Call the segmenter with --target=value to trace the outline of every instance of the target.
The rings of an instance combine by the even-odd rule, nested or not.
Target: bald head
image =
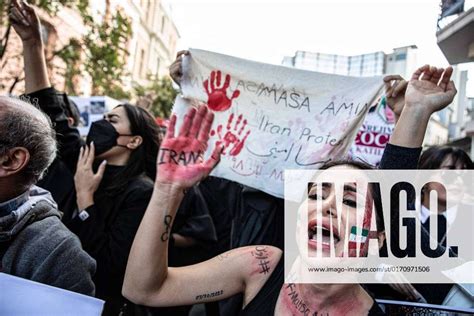
[[[22,159],[20,155],[14,155],[15,150],[20,149],[26,152],[24,164],[18,164],[18,170],[11,168],[7,170],[15,170],[8,173],[19,175],[23,182],[17,185],[28,186],[37,182],[56,156],[56,146],[55,133],[48,117],[33,105],[15,98],[0,96],[0,162],[4,163],[9,162],[13,159]],[[0,169],[4,166],[0,164]]]

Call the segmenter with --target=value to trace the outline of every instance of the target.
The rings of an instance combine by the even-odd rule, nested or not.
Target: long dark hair
[[[446,158],[451,157],[453,162],[454,166],[459,166],[463,169],[473,169],[473,163],[471,159],[466,152],[459,148],[454,147],[450,146],[433,146],[424,151],[419,160],[418,169],[440,169],[443,162]]]
[[[160,145],[159,136],[159,128],[155,120],[150,112],[143,108],[126,103],[116,106],[123,107],[130,123],[130,131],[133,136],[141,136],[143,140],[140,146],[133,150],[128,161],[123,170],[118,173],[105,190],[107,194],[113,193],[113,194],[124,189],[129,181],[139,176],[145,175],[154,181],[156,174],[156,162],[158,151]]]

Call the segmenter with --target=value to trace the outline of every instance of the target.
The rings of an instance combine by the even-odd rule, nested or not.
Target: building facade
[[[403,47],[395,48],[392,53],[386,54],[381,51],[359,55],[349,56],[334,54],[328,54],[315,52],[297,51],[294,56],[288,56],[284,57],[282,64],[288,66],[314,71],[351,76],[359,76],[359,77],[383,75],[389,73],[394,73],[399,74],[406,78],[410,75],[417,65],[416,53],[417,47],[414,45]]]
[[[308,70],[341,75],[366,77],[364,76],[379,76],[389,74],[398,74],[408,80],[412,74],[419,66],[417,58],[417,45],[403,46],[405,47],[394,48],[392,52],[388,54],[381,51],[359,55],[351,56],[310,52],[297,51],[294,56],[289,56],[283,58],[282,65]],[[466,89],[467,79],[466,74],[454,66],[454,72],[452,78],[459,92],[451,106],[433,115],[427,130],[425,139],[424,146],[439,145],[445,144],[452,139],[456,138],[460,129],[457,122],[463,120],[463,103],[466,96],[461,93]]]
[[[463,8],[454,8],[451,13],[446,14],[442,11],[438,22],[437,41],[439,47],[448,61],[452,64],[464,64],[464,69],[468,64],[472,66],[474,63],[474,6],[465,7],[464,1],[457,1],[447,6],[454,6],[458,2],[462,2]],[[453,119],[450,125],[450,137],[451,145],[457,146],[462,148],[469,153],[474,160],[474,105],[471,98],[467,95],[466,86],[467,84],[473,87],[472,78],[469,80],[469,74],[467,70],[455,71],[453,78],[456,84],[459,81],[465,84],[458,86],[457,102],[453,112]],[[446,20],[448,16],[451,22],[440,28],[440,21]]]
[[[124,0],[111,2],[113,8],[122,8],[132,21],[133,34],[128,47],[129,56],[127,62],[127,70],[130,75],[126,78],[126,84],[130,87],[134,84],[147,85],[153,77],[162,77],[168,75],[168,67],[176,57],[176,47],[179,36],[178,30],[171,17],[170,10],[159,0]]]
[[[111,12],[115,10],[122,10],[131,20],[133,33],[126,47],[128,54],[126,58],[126,74],[123,80],[124,89],[130,91],[135,84],[146,86],[155,77],[167,76],[169,66],[176,56],[176,45],[179,38],[179,33],[172,19],[168,8],[163,5],[160,0],[99,0],[97,1],[90,1],[91,11],[97,19],[103,18],[108,4]],[[80,38],[85,34],[86,30],[79,13],[69,8],[60,8],[56,15],[52,17],[39,9],[39,14],[43,26],[42,31],[50,77],[53,84],[59,90],[64,89],[65,85],[63,73],[67,66],[59,57],[55,57],[54,53],[66,45],[71,38]],[[0,93],[9,93],[18,94],[24,92],[22,51],[21,42],[16,33],[12,32],[4,60],[9,60],[0,74]],[[75,78],[74,85],[78,95],[91,95],[91,81],[86,74]]]

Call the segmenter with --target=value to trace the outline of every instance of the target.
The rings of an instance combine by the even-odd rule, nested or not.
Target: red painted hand
[[[242,138],[242,135],[247,125],[247,121],[245,118],[242,122],[242,114],[238,116],[233,129],[231,125],[234,118],[233,112],[229,117],[226,128],[226,132],[224,136],[222,136],[223,128],[222,124],[217,126],[217,131],[211,130],[211,136],[214,136],[217,132],[218,139],[215,146],[223,146],[222,154],[226,155],[224,151],[232,145],[232,149],[230,150],[229,155],[234,156],[238,155],[241,151],[247,138],[250,133],[250,130],[247,131]],[[242,123],[240,128],[238,126]]]
[[[168,184],[182,188],[187,188],[191,187],[209,174],[219,161],[220,157],[221,147],[217,145],[208,161],[203,161],[203,154],[206,150],[209,137],[209,133],[214,117],[213,113],[208,111],[207,107],[203,105],[197,110],[192,107],[185,116],[184,121],[176,138],[174,134],[176,119],[174,113],[170,121],[166,135],[160,146],[157,164],[157,183]]]
[[[231,107],[232,100],[236,98],[240,95],[240,91],[235,89],[230,99],[227,96],[227,90],[230,84],[230,75],[226,74],[225,81],[221,88],[221,82],[222,76],[220,71],[212,71],[210,77],[210,81],[206,79],[203,83],[203,85],[208,96],[208,105],[211,110],[216,111],[224,111]]]

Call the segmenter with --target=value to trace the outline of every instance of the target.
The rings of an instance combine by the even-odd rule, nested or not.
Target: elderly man
[[[88,295],[94,295],[94,285],[91,278],[95,270],[95,262],[81,247],[79,239],[60,222],[60,214],[54,201],[48,192],[34,185],[41,177],[56,155],[56,146],[55,133],[48,118],[39,110],[30,104],[16,99],[0,96],[0,271],[9,274]]]

